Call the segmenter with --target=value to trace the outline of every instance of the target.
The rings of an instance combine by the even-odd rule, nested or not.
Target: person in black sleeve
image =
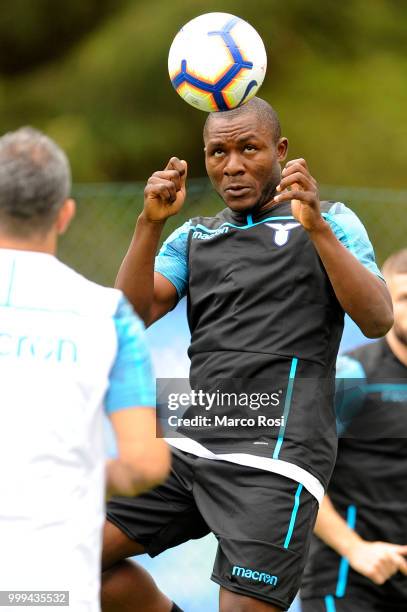
[[[185,201],[187,163],[173,156],[164,170],[153,173],[146,186],[144,209],[138,220],[134,237],[116,280],[148,326],[171,310],[182,296],[187,296],[190,331],[191,386],[208,394],[236,392],[239,401],[217,406],[217,431],[200,424],[181,427],[169,441],[173,448],[173,471],[166,483],[150,494],[128,501],[117,497],[108,504],[104,546],[104,582],[102,604],[104,612],[125,611],[169,612],[173,605],[139,566],[122,560],[145,551],[153,556],[179,543],[214,532],[219,544],[211,579],[220,585],[220,611],[229,612],[287,610],[299,587],[317,512],[334,465],[337,442],[333,402],[335,363],[346,311],[369,337],[381,337],[393,324],[391,300],[375,261],[372,247],[361,221],[342,203],[319,201],[317,184],[303,159],[290,160],[281,172],[280,164],[285,160],[287,148],[276,113],[265,101],[255,98],[235,110],[209,114],[204,130],[206,170],[226,208],[215,216],[190,219],[167,239],[153,263],[165,219],[178,213]],[[267,407],[276,425],[254,429],[228,426],[242,417],[240,402],[245,393],[258,399],[266,381],[278,405]],[[196,405],[189,406],[188,417],[199,416]]]
[[[401,612],[407,610],[407,466],[407,248],[394,254],[385,262],[383,270],[394,304],[394,326],[384,339],[361,347],[339,358],[337,376],[346,380],[347,388],[339,405],[338,424],[342,433],[339,443],[337,461],[329,487],[318,514],[311,554],[305,572],[301,594],[303,612]]]

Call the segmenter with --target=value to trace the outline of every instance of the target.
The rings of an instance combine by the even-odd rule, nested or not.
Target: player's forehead
[[[273,135],[270,126],[262,122],[258,113],[252,110],[248,110],[239,114],[234,114],[228,117],[227,112],[223,113],[211,115],[205,126],[204,135],[204,141],[206,146],[216,143],[231,142],[240,142],[255,138],[267,138]]]

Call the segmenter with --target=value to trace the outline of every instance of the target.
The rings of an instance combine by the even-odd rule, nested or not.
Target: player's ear
[[[56,228],[59,235],[63,234],[67,229],[75,214],[76,210],[76,204],[74,200],[68,197],[64,202],[58,212],[56,223]]]
[[[288,148],[288,139],[285,137],[281,137],[278,142],[277,145],[278,162],[282,162],[286,159]]]

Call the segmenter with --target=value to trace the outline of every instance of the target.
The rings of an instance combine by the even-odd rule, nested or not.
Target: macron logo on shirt
[[[77,362],[77,357],[78,349],[76,343],[68,338],[50,337],[43,337],[26,335],[22,335],[0,330],[0,357],[12,357],[22,359],[49,361],[64,363],[68,362],[73,363]]]
[[[210,231],[208,229],[208,233],[206,233],[202,231],[195,230],[192,235],[192,239],[205,240],[209,240],[220,234],[225,234],[229,232],[229,228],[228,226],[224,226]]]

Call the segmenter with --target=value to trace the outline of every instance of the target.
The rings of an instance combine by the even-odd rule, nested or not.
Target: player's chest
[[[264,222],[253,227],[235,228],[225,224],[219,228],[206,232],[202,228],[192,232],[188,253],[190,284],[213,285],[232,279],[236,283],[248,288],[257,287],[262,283],[281,288],[306,279],[323,276],[321,265],[315,249],[301,225],[294,221],[278,221]]]

